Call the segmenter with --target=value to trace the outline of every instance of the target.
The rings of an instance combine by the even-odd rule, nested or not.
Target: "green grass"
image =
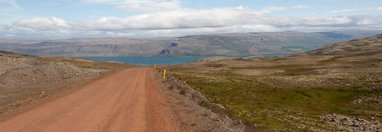
[[[368,119],[373,115],[380,112],[381,108],[377,104],[355,105],[351,103],[355,99],[360,96],[367,95],[382,95],[382,91],[371,93],[359,86],[329,87],[318,87],[306,88],[292,87],[288,85],[283,85],[275,81],[265,81],[260,79],[265,77],[247,76],[235,74],[230,70],[225,70],[216,72],[198,73],[192,71],[202,70],[206,69],[197,69],[193,70],[177,68],[172,70],[175,76],[180,79],[186,81],[189,85],[205,94],[208,99],[215,103],[221,104],[225,107],[228,114],[235,118],[254,123],[260,128],[267,130],[282,130],[307,131],[300,127],[301,125],[310,126],[313,124],[319,124],[315,127],[325,128],[325,124],[320,120],[320,115],[327,113],[335,113],[353,116],[359,116],[362,118]],[[313,68],[294,68],[286,67],[284,74],[279,76],[286,76],[303,75],[312,72]],[[291,119],[291,116],[298,118],[296,119]],[[381,116],[376,119],[382,120]],[[230,68],[234,70],[238,68]]]

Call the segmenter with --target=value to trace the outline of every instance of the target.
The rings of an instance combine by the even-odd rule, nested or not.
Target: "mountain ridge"
[[[185,56],[189,55],[208,56],[248,56],[279,53],[287,54],[303,52],[319,48],[333,43],[364,37],[371,36],[381,32],[378,31],[354,31],[350,32],[267,32],[237,33],[214,34],[206,35],[192,35],[172,38],[140,39],[118,38],[81,38],[39,41],[28,42],[28,41],[19,42],[15,41],[8,42],[0,41],[0,49],[16,51],[22,53],[38,55],[78,56],[131,56],[142,55],[146,56],[155,55],[161,55],[160,53],[165,50],[168,54],[165,56]],[[172,43],[176,43],[178,46],[168,49],[167,49]]]

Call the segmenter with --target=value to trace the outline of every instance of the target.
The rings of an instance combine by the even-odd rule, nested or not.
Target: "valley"
[[[0,132],[338,132],[382,132],[382,0],[202,0],[22,0],[0,0]]]
[[[368,37],[341,42],[306,52],[284,56],[229,57],[221,56],[211,56],[196,62],[168,66],[168,79],[159,81],[157,94],[166,97],[164,110],[172,113],[168,119],[177,120],[178,127],[194,131],[202,131],[207,129],[215,131],[329,131],[337,130],[342,131],[379,131],[382,127],[381,102],[382,92],[381,88],[382,84],[382,35]],[[149,69],[133,68],[142,66],[125,64],[114,62],[99,62],[73,57],[56,57],[28,55],[5,51],[0,51],[1,68],[0,85],[1,95],[0,114],[7,116],[19,113],[18,111],[29,110],[28,106],[39,106],[43,101],[54,103],[48,100],[54,98],[60,98],[62,94],[74,92],[70,96],[77,94],[75,87],[92,86],[90,82],[98,78],[109,78],[109,80],[115,80],[119,78],[107,77],[111,73],[126,76],[131,72],[141,72],[148,71],[159,79],[164,67],[158,66],[158,75]],[[158,59],[164,56],[170,56],[179,44],[172,44],[163,50]],[[147,82],[142,78],[142,83],[151,83],[157,79]],[[126,84],[126,88],[136,88],[127,84]],[[135,77],[129,76],[132,82]],[[110,81],[101,84],[106,86]],[[293,45],[290,49],[296,49]],[[43,117],[49,119],[55,117]],[[140,109],[144,107],[134,107]],[[118,87],[109,87],[113,89]]]
[[[181,37],[165,38],[129,39],[131,38],[78,38],[68,39],[46,40],[14,40],[0,39],[0,49],[7,50],[16,51],[21,53],[37,55],[72,56],[157,56],[155,55],[164,56],[257,56],[277,54],[282,55],[298,53],[315,49],[337,42],[345,41],[357,38],[375,35],[380,31],[358,31],[353,31],[318,32],[265,32],[243,33],[212,34],[210,35],[193,35]]]

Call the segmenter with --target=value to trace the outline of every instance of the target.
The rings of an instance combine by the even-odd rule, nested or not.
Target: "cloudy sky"
[[[166,37],[196,34],[227,33],[236,32],[262,32],[285,31],[318,31],[341,30],[359,30],[382,29],[382,0],[0,0],[0,33],[1,37],[24,37],[49,38],[92,37],[131,37],[135,38],[150,37]]]

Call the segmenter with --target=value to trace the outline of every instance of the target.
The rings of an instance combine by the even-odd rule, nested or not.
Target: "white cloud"
[[[351,19],[354,19],[358,21],[355,21],[354,25],[363,26],[367,26],[371,25],[378,26],[382,26],[382,17],[380,16],[355,16]]]
[[[258,12],[244,9],[230,8],[217,8],[213,9],[199,10],[191,9],[187,9],[181,10],[156,13],[132,16],[123,18],[111,17],[103,17],[97,20],[87,22],[79,23],[78,27],[85,29],[94,30],[148,30],[171,29],[190,28],[213,27],[220,27],[238,25],[252,24],[256,24],[259,20],[255,18],[259,18]]]
[[[76,23],[75,27],[85,30],[94,31],[98,30],[103,31],[111,31],[116,30],[120,31],[133,30],[153,30],[176,29],[210,28],[216,28],[236,26],[247,25],[269,25],[275,27],[308,26],[335,26],[358,25],[362,24],[363,25],[382,24],[380,21],[382,18],[375,17],[365,20],[369,17],[350,17],[346,16],[330,17],[307,17],[309,18],[291,17],[267,16],[255,10],[236,8],[216,8],[214,9],[197,10],[193,9],[174,11],[139,15],[121,18],[115,17],[102,17],[96,20]]]
[[[273,11],[285,9],[281,7],[272,7],[266,8],[259,10],[253,10],[242,7],[237,7],[235,8],[223,8],[201,9],[185,9],[173,11],[169,11],[156,13],[152,13],[132,16],[121,18],[109,16],[107,17],[102,17],[96,20],[92,21],[77,23],[76,27],[78,27],[84,30],[103,30],[107,31],[114,30],[150,30],[173,29],[202,28],[223,27],[245,25],[268,25],[274,23],[273,18],[269,18],[264,15]]]
[[[182,8],[179,0],[85,0],[85,2],[92,3],[106,3],[111,4],[119,8],[127,11],[138,12],[153,12],[160,11],[177,10]]]
[[[73,35],[69,33],[72,33],[76,31],[72,30],[71,29],[71,25],[66,23],[64,20],[54,17],[47,18],[37,17],[32,17],[34,18],[23,19],[15,21],[13,23],[6,25],[0,25],[0,36],[15,37],[31,37],[29,36],[38,37],[63,37]]]
[[[29,29],[35,31],[42,31],[57,30],[61,30],[68,29],[70,26],[64,20],[54,17],[46,18],[38,17],[34,17],[32,18],[18,20],[12,23],[12,25],[16,27],[21,28]]]
[[[118,7],[125,10],[129,11],[146,12],[165,11],[170,10],[174,10],[181,9],[181,6],[179,1],[173,0],[135,0],[131,0],[129,1],[125,1],[118,4]]]
[[[314,17],[310,18],[307,18],[302,22],[305,23],[301,25],[316,26],[327,26],[344,25],[349,24],[353,22],[353,20],[351,18],[347,17],[329,17],[321,18]]]
[[[382,11],[382,5],[381,7],[377,7],[376,10],[378,11]]]
[[[18,36],[27,35],[35,35],[42,34],[46,36],[54,35],[59,36],[76,36],[78,37],[104,36],[147,37],[162,37],[179,36],[195,34],[225,33],[234,32],[261,32],[293,30],[298,31],[304,31],[324,29],[349,28],[373,28],[381,29],[382,23],[382,19],[381,15],[373,16],[368,15],[362,16],[344,16],[322,17],[301,17],[279,16],[267,15],[274,11],[286,9],[281,7],[271,7],[258,10],[248,9],[250,8],[242,7],[202,9],[183,9],[157,12],[155,13],[147,13],[125,17],[120,17],[108,16],[97,18],[91,20],[67,22],[62,19],[54,17],[44,18],[39,17],[17,20],[10,24],[6,24],[0,25],[0,35],[6,36],[6,34],[10,34]]]
[[[341,10],[335,10],[327,12],[330,14],[339,14],[348,13],[360,10],[361,9],[343,9]]]
[[[110,31],[100,32],[99,36],[103,36],[103,37],[107,36],[122,37],[153,37],[172,37],[176,36],[195,35],[209,34],[218,33],[227,33],[254,32],[266,32],[277,31],[281,31],[281,30],[273,26],[269,25],[242,25],[238,26],[218,27],[191,28],[183,29],[171,29],[149,30],[134,30],[127,32],[121,31],[113,32],[115,31]]]
[[[257,11],[259,14],[266,14],[271,13],[275,11],[279,11],[287,9],[285,7],[273,6],[269,7],[267,7]]]
[[[301,4],[297,5],[296,5],[291,8],[300,9],[305,9],[309,8],[309,6]]]

